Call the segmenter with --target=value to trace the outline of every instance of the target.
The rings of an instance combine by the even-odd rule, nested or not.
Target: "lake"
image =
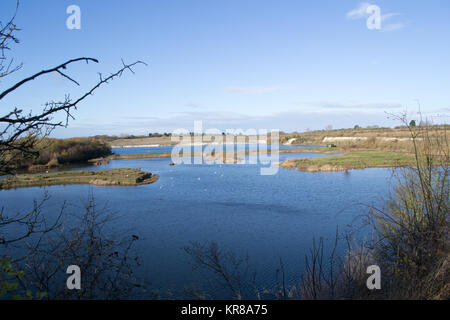
[[[390,169],[351,170],[347,172],[332,172],[312,173],[280,168],[276,175],[261,176],[259,165],[183,165],[169,166],[170,158],[154,158],[152,159],[122,160],[112,161],[107,165],[83,168],[90,170],[98,170],[118,168],[138,168],[160,175],[160,179],[152,184],[133,187],[109,187],[81,185],[38,187],[0,191],[0,203],[6,212],[17,212],[32,208],[32,201],[41,199],[46,191],[51,197],[43,210],[49,215],[54,215],[64,200],[71,204],[67,210],[80,210],[92,190],[98,205],[106,204],[118,215],[113,227],[119,230],[126,229],[140,236],[135,250],[140,254],[142,265],[137,272],[148,281],[151,289],[157,289],[164,298],[170,290],[174,297],[186,297],[184,286],[208,286],[213,278],[208,271],[192,270],[191,259],[182,249],[192,241],[216,241],[220,247],[232,251],[241,256],[248,254],[252,269],[256,270],[257,283],[270,288],[276,281],[276,272],[282,258],[288,283],[295,283],[299,278],[304,267],[304,257],[311,247],[313,237],[324,237],[329,245],[334,240],[337,225],[341,232],[365,210],[357,204],[382,204],[389,189],[391,173]],[[280,159],[325,156],[313,153],[280,153]],[[116,153],[138,153],[134,148],[114,149]],[[223,297],[220,292],[216,297]]]
[[[113,153],[126,154],[130,154],[153,153],[171,153],[173,146],[159,146],[157,147],[137,147],[117,148],[113,148]],[[323,146],[307,146],[285,145],[279,145],[279,149],[290,149],[309,148],[313,147],[314,148],[323,148]],[[259,144],[248,144],[239,146],[246,150],[251,150],[253,151],[258,149]],[[266,144],[267,149],[271,149],[271,144]],[[191,147],[191,151],[194,152],[195,147]],[[205,149],[205,146],[202,146],[202,149]],[[235,147],[236,149],[236,144]]]

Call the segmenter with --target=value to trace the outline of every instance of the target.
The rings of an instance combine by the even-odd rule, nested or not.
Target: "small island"
[[[89,184],[99,186],[135,186],[153,183],[158,180],[159,175],[154,175],[149,172],[145,172],[139,169],[120,168],[122,169],[116,169],[96,171],[89,171],[85,170],[77,171],[67,171],[51,173],[29,174],[22,174],[8,177],[0,181],[0,189],[4,189],[21,188],[39,186],[61,185],[82,184]]]
[[[414,164],[414,156],[409,154],[396,153],[392,152],[374,151],[353,151],[349,152],[346,152],[342,155],[316,158],[288,159],[281,163],[280,164],[281,167],[288,168],[297,169],[301,171],[314,172],[321,172],[344,171],[354,169],[376,168],[399,167],[410,166]]]

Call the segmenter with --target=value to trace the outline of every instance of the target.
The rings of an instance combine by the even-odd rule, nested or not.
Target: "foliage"
[[[37,161],[39,163],[45,163],[51,154],[51,159],[56,158],[60,164],[83,162],[96,158],[105,157],[111,154],[111,147],[102,141],[94,138],[73,138],[69,139],[46,139],[50,141],[44,142],[49,146],[43,149]]]
[[[3,158],[8,164],[8,169],[3,171],[8,172],[12,170],[25,169],[36,171],[41,171],[48,168],[57,167],[61,165],[84,163],[92,159],[105,157],[112,154],[109,144],[101,140],[93,138],[82,138],[60,139],[43,138],[35,141],[31,155],[25,152],[14,150],[4,153]]]
[[[48,295],[44,292],[38,291],[35,296],[30,290],[19,290],[19,283],[24,277],[25,273],[22,271],[17,271],[13,266],[10,258],[6,258],[2,257],[4,258],[0,258],[0,299],[26,300],[37,299],[39,300],[44,298]]]
[[[397,184],[388,201],[385,208],[372,208],[371,215],[374,229],[377,233],[379,240],[374,252],[388,276],[385,283],[390,289],[391,296],[398,298],[408,298],[423,299],[438,298],[445,299],[450,298],[450,268],[448,264],[450,245],[449,233],[450,229],[449,190],[448,171],[450,157],[449,153],[448,134],[445,126],[439,132],[431,131],[430,126],[422,126],[418,127],[407,125],[406,118],[401,118],[410,131],[414,147],[415,162],[413,166],[395,169],[394,175]]]
[[[300,286],[300,298],[310,298],[315,299],[328,298],[339,299],[343,298],[358,299],[450,299],[450,238],[449,183],[448,179],[449,149],[446,126],[409,126],[405,116],[398,117],[409,131],[414,150],[413,161],[409,166],[393,168],[393,174],[395,185],[383,208],[371,207],[367,216],[370,229],[375,237],[371,241],[357,246],[348,246],[347,254],[343,257],[329,258],[334,261],[331,265],[336,267],[333,275],[328,275],[329,269],[324,262],[322,246],[314,247]],[[382,290],[370,291],[365,287],[366,268],[374,264],[378,265],[382,273]]]

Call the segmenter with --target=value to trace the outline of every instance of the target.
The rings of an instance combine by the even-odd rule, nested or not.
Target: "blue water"
[[[122,154],[129,154],[152,153],[171,153],[173,146],[161,146],[157,147],[140,147],[118,148],[112,148],[113,153]],[[313,147],[317,148],[321,148],[324,146],[306,146],[284,145],[280,145],[278,149],[287,149],[308,148]],[[258,145],[254,144],[247,145],[241,145],[246,150],[257,150]],[[271,144],[267,145],[267,149],[271,149]],[[192,147],[191,150],[194,151],[194,147]],[[206,146],[201,147],[204,149]]]
[[[19,212],[31,208],[33,200],[41,199],[46,191],[52,196],[43,210],[49,215],[54,215],[65,201],[71,204],[67,210],[81,210],[91,189],[98,204],[106,204],[118,215],[114,227],[118,229],[125,228],[140,236],[136,249],[140,254],[142,265],[138,273],[150,283],[151,289],[157,289],[163,296],[169,290],[177,297],[185,296],[184,287],[199,284],[207,285],[212,278],[209,272],[192,269],[189,256],[182,249],[192,241],[216,241],[222,248],[229,249],[239,255],[249,254],[251,266],[255,269],[258,284],[270,287],[275,283],[276,271],[282,258],[288,283],[295,283],[299,278],[304,266],[304,256],[311,247],[313,237],[323,237],[330,241],[334,238],[337,225],[342,231],[365,210],[357,203],[372,204],[381,204],[389,189],[390,169],[351,170],[347,172],[311,173],[281,168],[275,176],[261,176],[259,165],[185,165],[169,166],[171,159],[156,158],[147,159],[111,161],[108,165],[86,168],[92,170],[120,168],[140,168],[160,175],[160,179],[152,184],[133,187],[109,187],[81,185],[38,187],[4,191],[0,191],[0,204],[6,212]],[[319,156],[324,155],[300,154],[280,154],[280,159]]]

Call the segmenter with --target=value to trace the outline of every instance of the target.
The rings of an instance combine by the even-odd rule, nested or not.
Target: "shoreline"
[[[243,143],[230,143],[222,142],[224,143],[214,142],[203,142],[199,143],[186,143],[164,144],[156,144],[150,145],[146,144],[140,145],[125,145],[121,146],[117,145],[111,145],[111,148],[142,148],[163,147],[171,147],[180,146],[184,147],[193,146],[202,146],[215,145],[213,146],[222,145],[245,145],[249,144],[247,142]],[[272,145],[266,141],[257,141],[255,144],[270,145]],[[286,145],[288,144],[284,144],[282,145]]]
[[[154,183],[159,179],[159,175],[149,172],[145,172],[139,169],[119,168],[121,169],[114,169],[94,171],[81,170],[79,171],[62,171],[54,173],[47,173],[23,174],[7,177],[0,181],[0,190],[5,190],[32,187],[37,187],[57,185],[65,185],[88,184],[96,186],[136,186]]]
[[[346,152],[338,148],[294,148],[292,149],[280,149],[278,153],[317,153],[331,155],[327,157],[287,159],[274,165],[288,169],[295,169],[306,172],[331,172],[346,171],[356,169],[402,167],[414,165],[414,157],[410,154],[405,154],[386,151],[372,150],[362,150]],[[61,171],[41,173],[27,173],[6,177],[0,181],[0,190],[4,190],[28,187],[79,184],[89,184],[99,186],[136,186],[153,183],[159,179],[159,175],[157,175],[137,169],[122,168],[93,171],[88,170],[70,171]],[[95,165],[106,165],[112,160],[148,159],[155,158],[172,158],[172,153],[144,153],[140,154],[114,154],[105,158],[94,159],[90,162]],[[252,150],[244,152],[234,151],[233,161],[224,161],[224,163],[237,163],[240,155],[259,154],[264,151]],[[205,152],[199,153],[192,152],[190,156],[205,156]],[[219,156],[211,156],[205,161],[217,160]]]
[[[114,154],[104,159],[105,160],[118,160],[139,159],[162,158],[171,158],[172,154],[171,152],[167,152],[163,153],[147,153],[125,154]],[[291,149],[279,149],[278,152],[281,153],[310,153],[333,154],[337,154],[342,153],[336,148],[331,149],[329,148],[293,148]],[[234,156],[242,155],[257,154],[263,153],[263,151],[255,150],[248,150],[237,152],[239,151],[234,150]],[[191,152],[190,155],[195,157],[196,156],[202,156],[205,152]],[[227,152],[223,152],[224,156]],[[270,152],[270,149],[266,150]]]
[[[132,145],[116,146],[112,146],[111,144],[111,148],[142,148],[146,147],[147,148],[158,147],[169,146],[173,146],[171,145],[162,145],[157,144],[153,145]]]
[[[339,156],[335,156],[316,158],[288,159],[280,163],[281,167],[289,169],[296,169],[305,172],[333,172],[353,170],[359,170],[369,168],[381,168],[404,167],[414,165],[414,159],[413,155],[390,152],[378,151],[352,151]]]

